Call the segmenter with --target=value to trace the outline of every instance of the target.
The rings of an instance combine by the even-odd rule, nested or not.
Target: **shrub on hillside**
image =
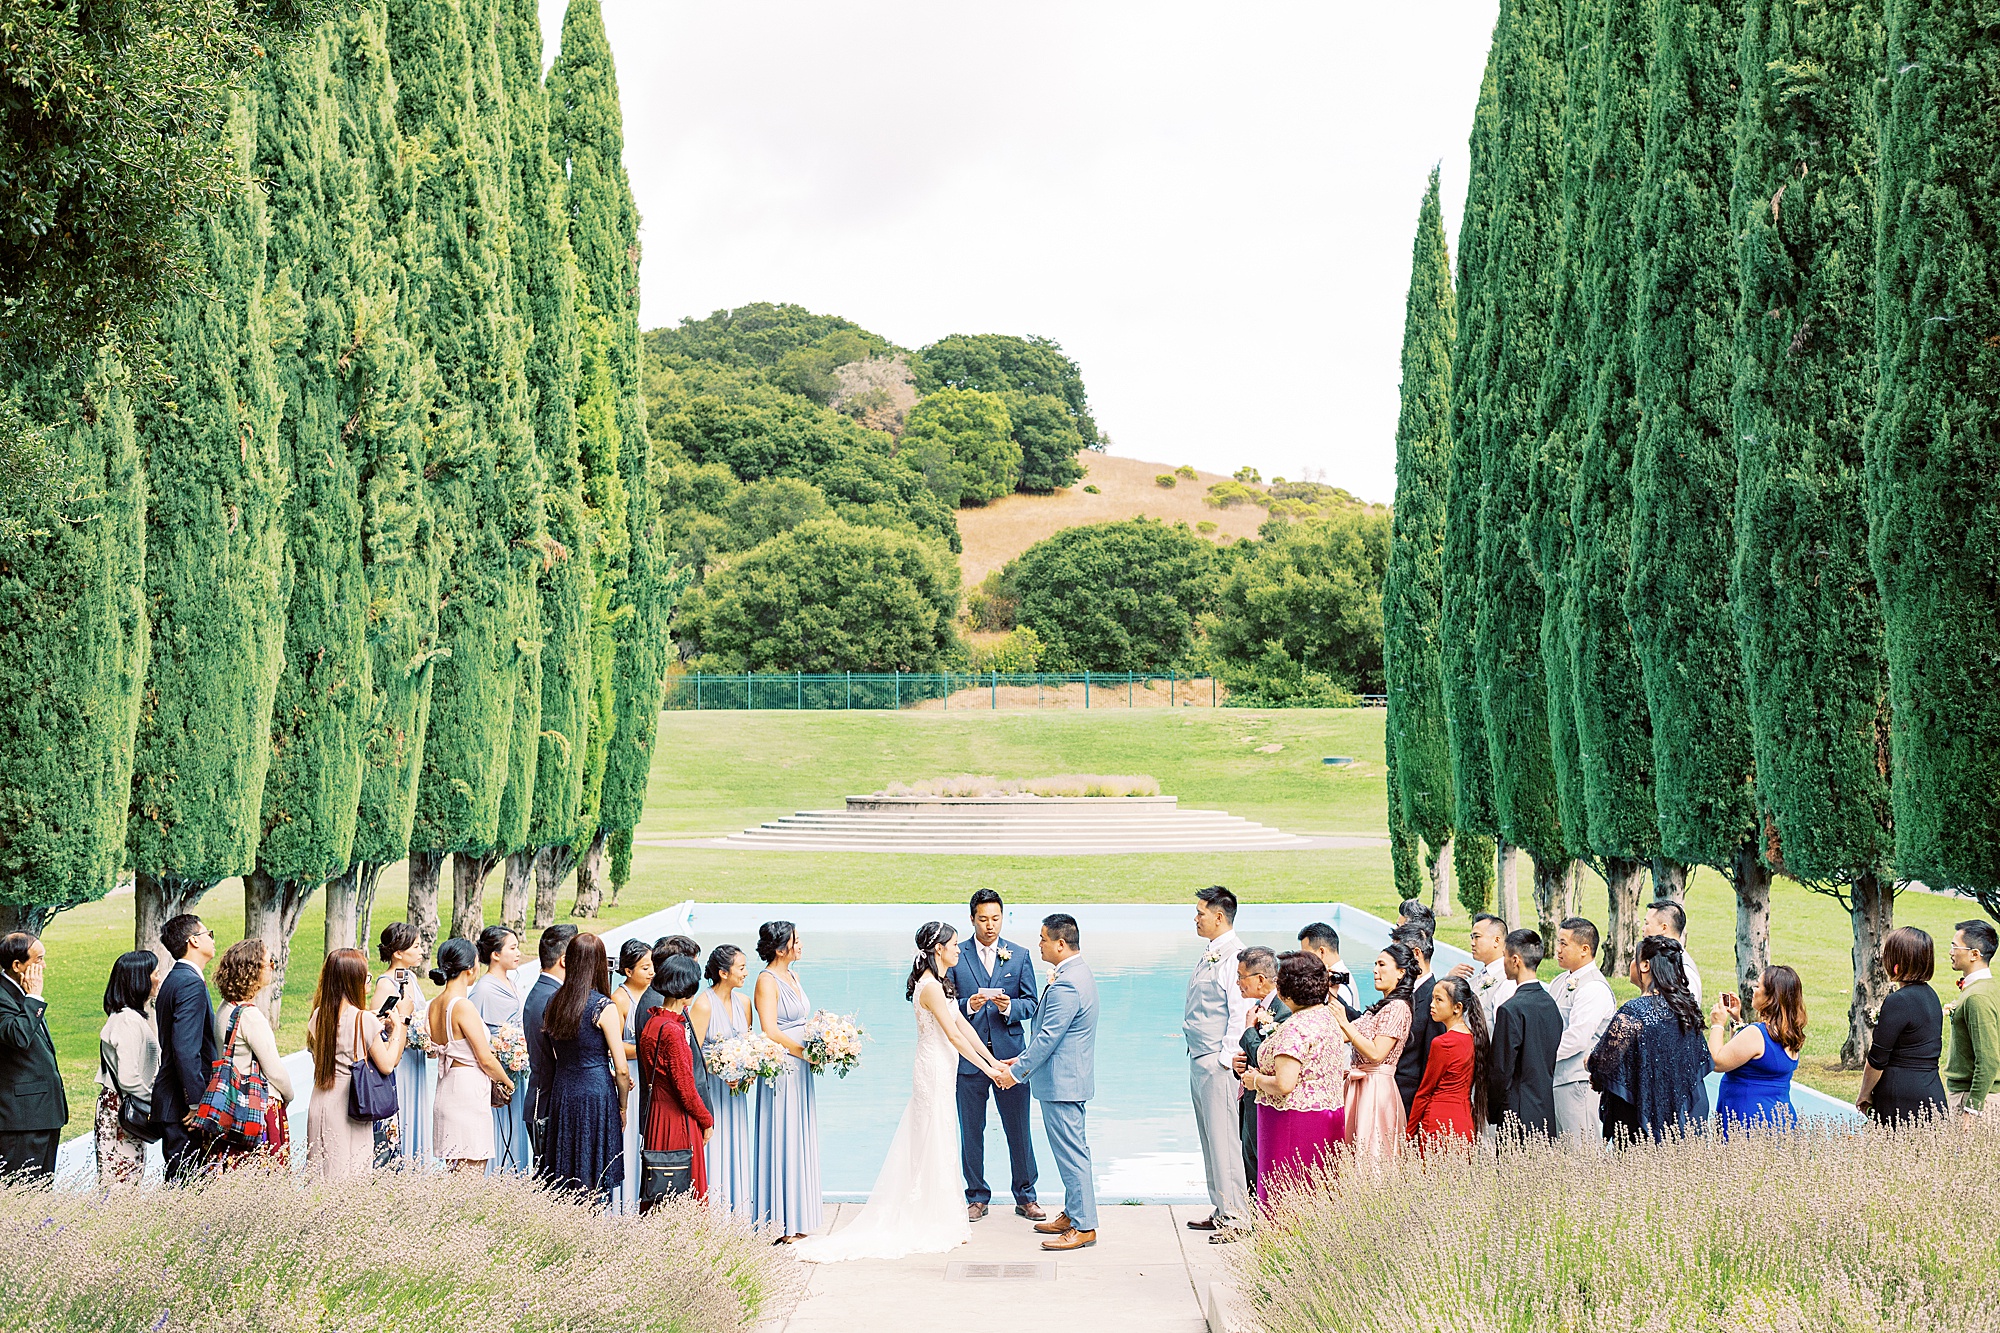
[[[1196,480],[1198,474],[1192,466],[1183,464],[1175,468],[1174,472],[1177,477],[1189,480]]]
[[[819,519],[770,539],[716,572],[681,601],[675,624],[681,650],[697,669],[715,671],[937,671],[958,646],[953,624],[958,602],[958,565],[935,543],[889,529],[854,526],[837,519]]]
[[[1294,524],[1267,523],[1259,541],[1234,547],[1230,571],[1219,592],[1215,614],[1207,623],[1208,648],[1233,696],[1246,703],[1321,705],[1332,694],[1366,694],[1383,692],[1381,587],[1389,549],[1390,519],[1385,510],[1352,509]]]
[[[944,389],[923,399],[907,415],[899,453],[921,472],[934,492],[952,504],[982,504],[1013,491],[1022,464],[1023,450],[1013,437],[1011,420],[1000,395],[971,390]]]
[[[1008,565],[1004,579],[1019,592],[1015,622],[1033,628],[1048,646],[1044,661],[1051,670],[1147,671],[1167,668],[1185,658],[1194,644],[1197,618],[1213,606],[1218,574],[1217,548],[1185,527],[1142,518],[1066,529],[1029,548]]]
[[[1100,490],[1095,484],[1088,484],[1083,487],[1084,492],[1090,494],[1101,494]]]
[[[969,627],[975,632],[1000,632],[1014,629],[1018,596],[1002,569],[990,571],[976,588],[968,594],[966,602],[966,617]]]
[[[1156,474],[1155,481],[1156,486],[1168,489],[1175,488],[1177,481],[1175,475],[1170,473]]]
[[[1251,490],[1248,486],[1236,481],[1226,481],[1211,484],[1208,488],[1205,503],[1212,507],[1229,508],[1243,504],[1256,502],[1262,498],[1260,493]]]
[[[997,672],[1002,674],[1035,672],[1039,669],[1044,651],[1042,641],[1032,628],[1019,625],[998,642],[973,645],[968,652],[968,667],[975,673]]]

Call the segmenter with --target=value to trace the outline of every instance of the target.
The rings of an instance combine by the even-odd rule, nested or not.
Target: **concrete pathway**
[[[852,1330],[889,1327],[945,1309],[1009,1310],[1030,1317],[1039,1309],[1068,1327],[1093,1333],[1209,1333],[1209,1284],[1218,1268],[1219,1251],[1207,1244],[1207,1234],[1187,1231],[1184,1221],[1206,1215],[1207,1206],[1132,1205],[1100,1207],[1100,1239],[1095,1247],[1058,1256],[1043,1253],[1029,1222],[1000,1207],[972,1227],[973,1239],[953,1252],[894,1260],[806,1266],[807,1292],[790,1314],[762,1322],[757,1333],[848,1333]],[[853,1203],[827,1206],[828,1229],[836,1229],[862,1208]],[[1023,1267],[1053,1260],[1053,1282]],[[989,1265],[966,1276],[951,1272],[961,1265]]]

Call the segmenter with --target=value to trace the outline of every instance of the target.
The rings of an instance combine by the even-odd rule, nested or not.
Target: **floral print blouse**
[[[1374,1071],[1386,1068],[1393,1071],[1397,1065],[1412,1027],[1413,1010],[1408,1002],[1396,1000],[1371,1013],[1365,1013],[1350,1024],[1361,1035],[1372,1039],[1387,1035],[1395,1038],[1392,1047],[1381,1061],[1371,1062],[1355,1057],[1354,1064],[1357,1069]]]
[[[1345,1080],[1349,1061],[1349,1049],[1330,1007],[1323,1004],[1293,1015],[1278,1027],[1260,1046],[1258,1064],[1261,1073],[1274,1074],[1278,1056],[1291,1056],[1303,1066],[1299,1081],[1290,1095],[1281,1098],[1260,1090],[1256,1095],[1260,1104],[1282,1111],[1328,1111],[1343,1106]]]

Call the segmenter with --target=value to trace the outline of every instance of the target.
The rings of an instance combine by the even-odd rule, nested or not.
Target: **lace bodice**
[[[951,1043],[941,1022],[932,1011],[921,1002],[927,989],[942,992],[942,986],[935,978],[927,976],[920,981],[919,989],[913,998],[917,1028],[916,1074],[919,1086],[933,1066],[941,1065],[948,1077],[955,1078],[958,1053]]]

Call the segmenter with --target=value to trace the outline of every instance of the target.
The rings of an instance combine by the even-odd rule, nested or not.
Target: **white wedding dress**
[[[920,1004],[915,1006],[918,1035],[911,1096],[865,1207],[857,1218],[835,1233],[808,1238],[793,1247],[802,1260],[822,1263],[861,1259],[892,1259],[907,1255],[947,1251],[970,1240],[970,1226],[964,1197],[955,1088],[959,1055],[933,1014]],[[921,978],[918,992],[943,989],[934,975]]]

